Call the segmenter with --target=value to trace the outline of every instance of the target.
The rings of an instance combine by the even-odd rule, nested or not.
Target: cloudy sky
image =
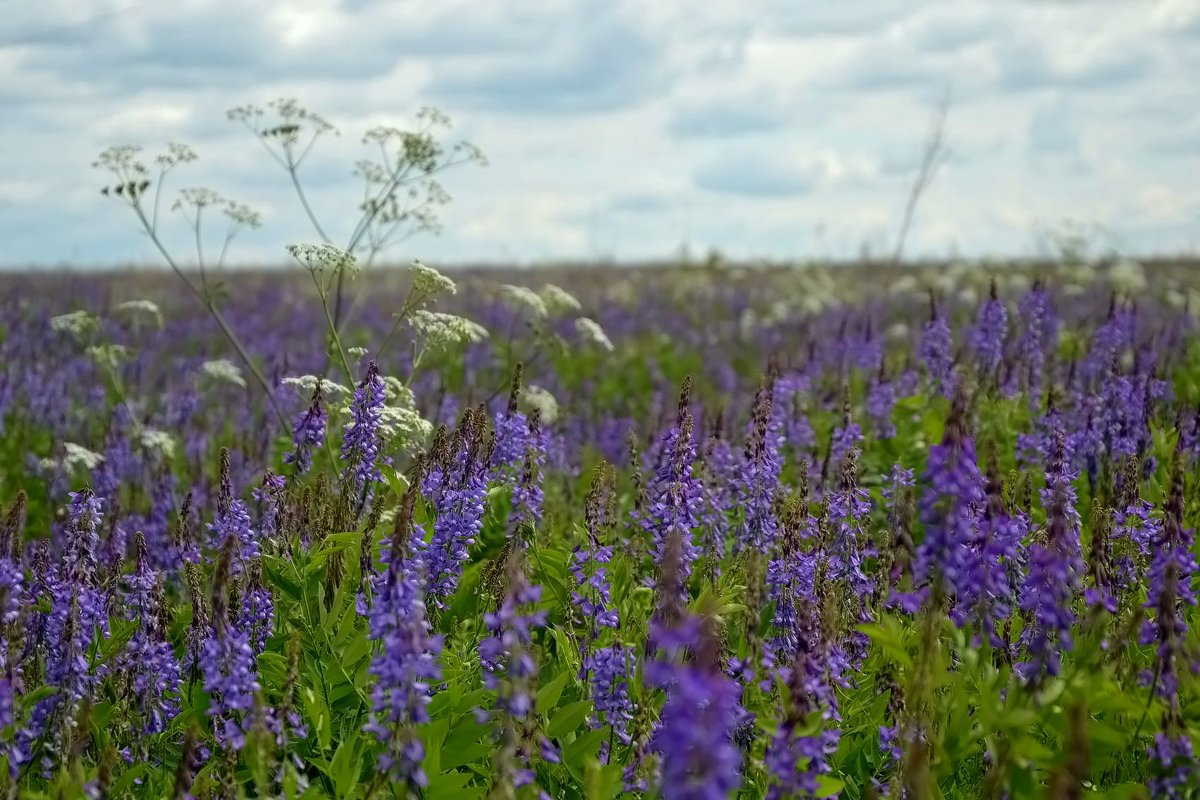
[[[205,185],[262,211],[265,225],[235,244],[234,259],[246,262],[279,261],[283,242],[313,240],[283,174],[244,129],[224,119],[227,108],[288,95],[325,115],[340,128],[304,165],[313,201],[335,241],[349,236],[359,186],[350,173],[367,127],[409,123],[420,106],[435,105],[454,119],[452,135],[477,143],[491,163],[446,174],[445,234],[411,239],[391,253],[397,260],[534,262],[555,258],[667,256],[686,242],[697,253],[713,246],[739,257],[841,257],[890,247],[937,100],[951,91],[947,161],[918,210],[909,252],[934,255],[1029,254],[1069,221],[1088,227],[1102,246],[1143,253],[1200,249],[1200,4],[1194,0],[959,1],[679,0],[173,0],[165,3],[130,0],[0,0],[0,265],[147,262],[155,256],[126,210],[98,195],[104,178],[89,165],[110,143],[140,144],[152,154],[169,141],[188,142],[201,157],[172,177],[171,189]],[[169,219],[173,245],[183,249],[183,220]]]

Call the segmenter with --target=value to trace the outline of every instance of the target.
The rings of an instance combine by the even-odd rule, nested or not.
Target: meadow
[[[1200,730],[1194,529],[1200,516],[1200,281],[1190,263],[1075,262],[907,266],[686,267],[441,272],[419,263],[361,271],[335,247],[306,246],[290,271],[205,275],[205,298],[220,297],[220,321],[170,273],[2,275],[0,280],[0,791],[5,797],[338,798],[1179,798],[1200,796],[1193,742]],[[334,325],[327,300],[344,280],[349,300]]]

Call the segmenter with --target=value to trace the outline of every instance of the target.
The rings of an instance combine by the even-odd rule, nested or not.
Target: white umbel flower
[[[121,364],[128,360],[130,354],[127,348],[118,344],[107,343],[88,347],[85,352],[98,366],[111,372],[115,371]]]
[[[432,299],[442,295],[454,295],[457,290],[455,283],[436,269],[428,266],[418,260],[411,262],[409,269],[412,274],[414,292],[428,299]]]
[[[353,254],[327,243],[316,244],[292,244],[286,248],[293,258],[309,271],[315,274],[332,273],[343,273],[352,278],[362,269]]]
[[[161,311],[155,303],[149,300],[137,299],[120,303],[113,309],[117,314],[129,318],[136,324],[146,321],[150,322],[159,328],[163,327],[164,319]]]
[[[100,324],[100,318],[84,310],[79,310],[50,318],[49,323],[52,330],[67,333],[79,338],[82,338],[97,330]]]
[[[93,470],[105,461],[105,457],[101,454],[97,453],[74,442],[63,442],[64,454],[59,464],[68,471],[73,471],[77,466],[89,471]]]
[[[217,381],[232,384],[246,389],[247,384],[239,367],[226,359],[218,359],[204,362],[201,367],[201,371],[207,376]]]
[[[539,294],[550,314],[564,314],[578,312],[582,309],[581,305],[575,297],[557,285],[547,283],[541,290]]]
[[[142,448],[150,452],[159,454],[166,460],[172,460],[176,452],[176,439],[170,434],[161,430],[143,426],[138,430],[137,437]]]
[[[537,293],[526,287],[506,284],[500,287],[501,296],[513,309],[520,311],[526,311],[536,318],[542,319],[548,316],[548,310],[545,302]]]
[[[381,409],[380,424],[380,432],[390,445],[408,454],[414,453],[424,448],[433,431],[433,424],[421,417],[415,409],[403,407],[386,405]]]
[[[414,332],[425,338],[427,347],[436,350],[458,345],[481,341],[489,335],[486,329],[468,319],[456,315],[419,309],[413,312],[409,320]]]
[[[311,397],[319,381],[320,383],[322,396],[332,403],[341,397],[352,395],[351,390],[344,386],[333,382],[327,379],[312,375],[284,377],[280,384],[294,387],[305,400]]]
[[[548,425],[553,423],[558,417],[559,409],[557,399],[548,391],[533,384],[525,388],[521,398],[522,404],[528,409],[537,411],[542,422]]]
[[[1114,264],[1108,271],[1108,280],[1115,289],[1132,295],[1144,292],[1147,286],[1144,268],[1138,262],[1127,259],[1123,259]]]
[[[614,350],[614,346],[600,325],[592,319],[585,317],[580,317],[575,320],[575,326],[577,331],[583,339],[596,345],[610,352]]]

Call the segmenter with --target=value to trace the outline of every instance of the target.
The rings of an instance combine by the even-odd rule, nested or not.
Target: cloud
[[[710,98],[702,98],[684,104],[673,109],[668,124],[668,130],[675,138],[726,138],[777,130],[787,122],[789,115],[788,110],[780,99],[761,90],[738,96]]]
[[[718,157],[699,167],[692,175],[696,186],[714,193],[750,197],[771,198],[800,196],[810,193],[819,182],[820,176],[816,171],[804,168],[778,155],[767,152],[747,151]]]
[[[582,10],[567,21],[575,24],[548,28],[542,46],[509,54],[437,62],[428,89],[432,96],[448,104],[478,110],[516,114],[539,114],[610,111],[627,107],[664,90],[671,82],[671,73],[661,50],[652,37],[607,3],[588,1],[579,6]]]
[[[1030,153],[1035,156],[1048,156],[1060,158],[1076,158],[1080,153],[1080,134],[1069,106],[1061,98],[1055,102],[1041,105],[1035,108],[1030,118],[1027,146]]]
[[[235,260],[279,263],[283,243],[314,236],[284,173],[245,131],[223,119],[231,106],[290,96],[330,118],[343,132],[322,142],[302,169],[310,200],[336,239],[353,228],[361,189],[350,169],[366,153],[359,136],[373,124],[408,124],[421,105],[438,105],[455,119],[454,132],[482,146],[492,166],[444,174],[453,202],[444,208],[445,235],[415,237],[389,256],[444,261],[583,257],[599,251],[629,258],[663,255],[685,240],[735,255],[854,255],[860,240],[892,231],[928,127],[931,105],[950,84],[955,95],[947,132],[953,157],[923,200],[911,238],[912,254],[943,253],[954,244],[965,254],[1019,251],[1031,221],[1076,217],[1125,233],[1138,247],[1172,249],[1196,237],[1189,179],[1200,167],[1200,117],[1193,111],[1200,13],[1192,0],[1158,0],[1150,10],[1126,3],[1020,2],[963,4],[949,0],[866,0],[851,4],[757,0],[735,5],[597,0],[399,3],[388,0],[176,0],[169,4],[123,0],[12,3],[0,57],[0,263],[158,261],[122,209],[97,194],[102,177],[88,166],[104,146],[129,141],[155,153],[168,141],[189,142],[202,157],[171,178],[170,197],[183,186],[206,185],[263,211],[265,228],[234,244]],[[168,235],[187,257],[187,229],[168,215]]]

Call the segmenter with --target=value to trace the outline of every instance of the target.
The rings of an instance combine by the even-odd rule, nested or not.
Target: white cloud
[[[856,4],[818,4],[776,0],[700,8],[684,1],[580,0],[554,5],[517,0],[396,3],[383,0],[180,0],[169,5],[101,0],[89,5],[46,0],[13,6],[0,52],[0,242],[0,264],[153,261],[156,255],[118,207],[98,195],[102,177],[88,166],[105,145],[129,141],[155,151],[168,141],[188,141],[202,157],[173,178],[173,189],[203,184],[263,211],[265,226],[235,246],[235,259],[281,263],[283,243],[313,238],[285,179],[248,134],[223,119],[227,107],[290,95],[330,117],[343,134],[323,142],[303,170],[313,202],[339,240],[348,234],[359,189],[348,172],[364,151],[359,136],[372,124],[406,124],[421,105],[436,104],[454,118],[454,133],[482,146],[492,166],[447,173],[446,235],[413,239],[392,253],[398,261],[528,260],[610,254],[631,258],[669,254],[684,240],[742,255],[854,255],[862,241],[886,243],[894,230],[935,99],[950,85],[955,99],[948,126],[952,155],[919,209],[908,252],[1026,252],[1035,227],[1070,218],[1106,227],[1132,247],[1169,250],[1194,240],[1197,212],[1190,183],[1200,164],[1200,122],[1189,77],[1200,64],[1200,11],[1188,0],[1164,0],[1147,10],[1122,3],[978,2],[874,0]],[[168,226],[170,240],[187,248],[186,230]]]

